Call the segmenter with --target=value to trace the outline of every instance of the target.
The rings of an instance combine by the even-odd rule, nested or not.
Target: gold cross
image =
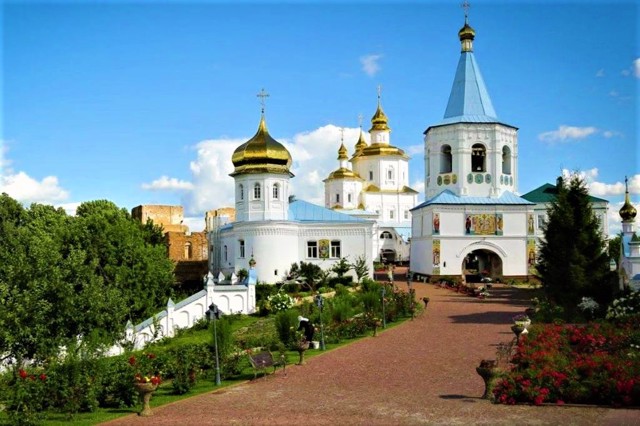
[[[266,98],[270,96],[265,90],[263,87],[258,95],[257,93],[257,97],[261,98],[260,102],[261,104],[262,109],[262,113],[264,114],[265,108]]]
[[[466,22],[468,17],[468,13],[470,6],[469,2],[467,0],[463,0],[465,1],[461,4],[462,9],[463,8],[465,15],[465,22]]]

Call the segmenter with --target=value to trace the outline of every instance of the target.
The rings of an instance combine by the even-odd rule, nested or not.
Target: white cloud
[[[424,154],[424,150],[425,150],[424,144],[418,144],[416,145],[412,145],[406,148],[406,152],[409,156],[413,156],[419,154]]]
[[[640,58],[638,58],[633,61],[633,65],[634,75],[636,78],[640,78]]]
[[[187,226],[191,232],[199,232],[204,231],[205,227],[205,223],[204,214],[199,216],[194,216],[184,217],[183,221],[183,225]]]
[[[622,137],[623,135],[623,134],[617,131],[605,130],[607,131],[603,131],[602,134],[605,138]]]
[[[379,60],[384,56],[381,54],[371,54],[360,57],[360,61],[362,65],[362,70],[368,75],[372,77],[380,70]]]
[[[183,203],[186,215],[193,215],[204,214],[205,211],[222,207],[234,205],[234,191],[233,180],[229,175],[233,170],[231,159],[233,153],[238,146],[247,141],[249,137],[242,139],[235,139],[225,138],[202,141],[196,145],[197,158],[189,164],[192,177],[193,189],[185,194],[183,198]]]
[[[542,133],[538,135],[539,140],[549,142],[563,141],[577,139],[583,139],[597,132],[599,130],[595,127],[590,126],[588,127],[580,127],[561,125],[557,130],[549,131]]]
[[[194,187],[192,183],[174,178],[170,178],[166,176],[163,176],[149,184],[145,183],[142,184],[142,188],[146,190],[157,191],[163,191],[167,190],[172,191],[188,191],[193,189]]]
[[[603,77],[605,76],[605,72],[604,69],[599,69],[596,73],[596,77]]]
[[[66,215],[75,216],[77,208],[83,203],[79,202],[71,202],[69,203],[55,204],[56,209],[57,208],[62,208],[68,214]]]
[[[621,181],[613,183],[606,183],[598,181],[599,169],[595,168],[589,170],[576,172],[584,180],[587,185],[590,195],[600,197],[607,197],[624,195],[625,191],[625,185],[624,181]],[[629,190],[630,194],[640,194],[640,174],[637,174],[629,177]],[[567,178],[576,173],[567,169],[563,169],[562,172],[563,177]]]
[[[20,202],[25,204],[37,202],[37,203],[50,204],[66,200],[69,196],[68,192],[60,187],[56,176],[48,176],[39,181],[29,176],[22,171],[14,174],[3,174],[0,178],[0,193],[5,192],[13,198]]]

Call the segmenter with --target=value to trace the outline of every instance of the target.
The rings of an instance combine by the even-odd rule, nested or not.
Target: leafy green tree
[[[362,255],[357,257],[351,266],[356,274],[358,282],[359,284],[363,279],[369,275],[369,268],[367,264],[366,256]]]
[[[547,297],[564,309],[570,319],[576,314],[576,308],[582,297],[590,297],[604,307],[611,301],[613,292],[612,274],[609,270],[609,258],[598,220],[592,210],[586,185],[578,175],[574,173],[567,183],[558,179],[558,195],[548,208],[548,220],[543,227],[544,237],[541,243],[538,260],[536,267]]]
[[[170,294],[173,281],[173,264],[167,257],[160,229],[150,224],[143,225],[133,220],[126,211],[107,201],[84,203],[78,209],[78,217],[69,217],[64,210],[34,203],[28,210],[4,193],[0,199],[0,357],[13,357],[20,361],[25,358],[43,360],[57,354],[60,346],[72,347],[80,336],[84,346],[105,343],[109,344],[122,335],[128,318],[137,321],[151,315],[163,306]]]
[[[344,257],[339,259],[339,261],[335,263],[331,269],[338,277],[339,278],[341,278],[353,268],[353,266],[348,262],[346,258],[345,259]]]

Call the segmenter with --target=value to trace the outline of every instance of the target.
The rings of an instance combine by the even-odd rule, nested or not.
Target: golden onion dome
[[[331,180],[346,179],[363,180],[358,174],[347,168],[342,167],[330,173],[329,176],[322,182],[326,182]]]
[[[360,156],[399,156],[408,160],[409,156],[401,149],[387,144],[375,143],[365,148],[360,152]]]
[[[292,158],[288,150],[280,143],[271,137],[268,132],[264,115],[261,118],[257,133],[248,141],[236,148],[232,156],[232,162],[235,168],[231,176],[242,174],[268,173],[287,174],[293,176],[289,168],[292,162]]]
[[[369,131],[392,131],[388,126],[388,119],[381,106],[379,102],[377,109],[374,115],[371,120],[372,126]]]
[[[341,143],[341,145],[338,151],[338,160],[344,160],[348,159],[348,152],[345,146],[344,147],[344,143]]]
[[[628,188],[627,186],[625,193],[625,200],[624,204],[620,210],[619,209],[619,214],[623,222],[630,222],[634,220],[637,214],[637,211],[630,201]],[[625,184],[627,184],[627,180],[625,178]]]
[[[466,22],[465,21],[465,25],[460,29],[458,33],[460,41],[467,40],[473,40],[475,37],[475,30]]]

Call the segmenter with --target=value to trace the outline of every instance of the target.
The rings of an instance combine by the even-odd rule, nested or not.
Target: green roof
[[[538,203],[549,203],[553,201],[557,196],[558,191],[556,186],[547,183],[521,196],[521,197],[531,202]],[[599,198],[589,195],[589,201],[593,203],[608,203],[608,201],[604,199]]]

